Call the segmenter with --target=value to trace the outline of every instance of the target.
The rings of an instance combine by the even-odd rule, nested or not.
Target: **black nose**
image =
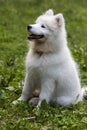
[[[27,27],[28,32],[29,31],[31,31],[29,30],[33,27],[29,25]]]

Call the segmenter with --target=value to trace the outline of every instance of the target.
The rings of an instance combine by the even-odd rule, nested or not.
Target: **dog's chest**
[[[36,67],[37,66],[31,66],[28,68],[29,74],[30,75],[33,77],[36,76],[37,78],[37,76],[41,77],[45,74],[45,70],[44,67],[40,66]]]
[[[56,68],[57,70],[57,64],[54,63],[53,65],[50,60],[43,56],[44,57],[37,58],[39,57],[31,57],[33,58],[29,57],[28,59],[30,60],[27,60],[27,69],[29,73],[30,76],[32,77],[37,76],[35,77],[45,78],[46,77],[47,78],[52,77],[50,78],[56,77],[56,72],[57,74]]]

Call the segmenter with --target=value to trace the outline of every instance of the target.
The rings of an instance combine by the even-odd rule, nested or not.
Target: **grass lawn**
[[[24,64],[26,54],[28,50],[28,44],[27,37],[28,33],[26,28],[29,23],[33,23],[36,18],[45,11],[50,8],[52,8],[56,14],[60,12],[64,15],[66,22],[67,35],[68,39],[68,44],[76,61],[79,65],[80,70],[80,74],[82,86],[86,86],[87,84],[87,1],[85,0],[59,0],[61,1],[55,0],[4,0],[0,0],[0,130],[87,130],[87,101],[82,102],[77,104],[77,105],[66,108],[62,107],[57,104],[53,104],[53,106],[48,105],[44,100],[39,110],[29,104],[24,102],[22,102],[15,106],[12,105],[12,101],[16,99],[20,96],[21,92],[21,88],[23,87],[23,83],[25,74],[25,62]]]

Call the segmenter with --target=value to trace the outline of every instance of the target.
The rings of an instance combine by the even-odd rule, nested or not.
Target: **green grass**
[[[52,106],[48,105],[44,100],[39,110],[29,104],[24,102],[20,103],[16,106],[12,106],[12,101],[16,99],[20,96],[21,92],[21,88],[19,86],[23,87],[23,82],[25,74],[25,62],[24,64],[26,54],[28,50],[28,44],[27,37],[28,33],[26,28],[29,23],[33,23],[36,18],[46,10],[50,8],[52,8],[56,14],[57,13],[62,12],[65,18],[66,24],[67,34],[68,40],[68,44],[76,61],[79,65],[81,76],[81,80],[82,86],[87,84],[87,1],[85,0],[60,0],[62,1],[52,0],[49,1],[45,0],[10,0],[0,0],[0,130],[55,130],[87,130],[87,101],[82,102],[77,104],[78,105],[67,107],[69,108],[64,108],[56,104]]]

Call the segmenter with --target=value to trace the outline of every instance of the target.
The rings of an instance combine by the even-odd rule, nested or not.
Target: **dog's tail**
[[[82,92],[83,100],[87,100],[87,86],[82,88]]]

